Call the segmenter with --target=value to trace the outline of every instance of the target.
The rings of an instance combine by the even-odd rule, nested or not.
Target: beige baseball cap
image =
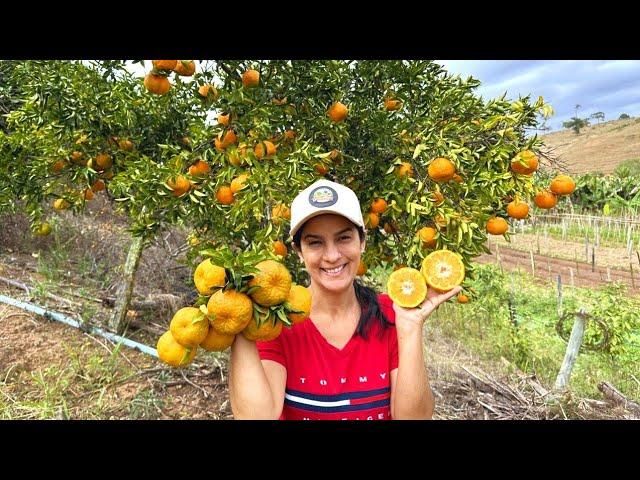
[[[299,193],[293,200],[291,208],[290,234],[292,238],[306,221],[321,214],[332,213],[343,216],[364,229],[364,222],[359,201],[355,193],[349,187],[324,179],[317,181]]]

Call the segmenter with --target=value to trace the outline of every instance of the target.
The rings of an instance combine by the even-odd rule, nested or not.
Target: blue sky
[[[471,75],[483,84],[475,91],[485,99],[500,97],[505,91],[509,100],[530,94],[534,99],[541,95],[554,108],[555,114],[546,121],[553,131],[562,129],[562,122],[568,120],[576,114],[575,106],[579,103],[578,117],[585,118],[596,112],[605,112],[605,121],[617,119],[623,112],[633,117],[640,116],[640,61],[635,60],[441,60],[435,62],[442,64],[449,73],[460,74],[463,79]],[[590,120],[594,125],[597,120]]]

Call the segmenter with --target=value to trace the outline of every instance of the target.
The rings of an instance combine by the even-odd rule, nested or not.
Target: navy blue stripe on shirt
[[[286,389],[285,393],[311,400],[322,401],[335,401],[351,399],[363,398],[390,392],[390,387],[381,388],[373,390],[352,392],[330,395],[323,395],[294,390]]]
[[[329,413],[346,412],[364,410],[379,407],[390,406],[390,398],[362,404],[350,405],[345,405],[333,407],[326,407],[304,404],[297,402],[295,402],[285,398],[285,404],[291,407],[303,410],[321,413]]]

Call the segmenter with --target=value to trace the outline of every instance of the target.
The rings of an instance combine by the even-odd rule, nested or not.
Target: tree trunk
[[[562,365],[555,382],[554,389],[558,391],[562,391],[566,390],[568,385],[573,366],[577,358],[584,334],[586,322],[585,316],[582,308],[576,315]]]
[[[116,296],[116,306],[115,311],[110,323],[110,328],[118,334],[121,334],[125,329],[127,325],[127,312],[134,286],[135,276],[143,248],[143,238],[139,237],[134,237],[129,249],[126,261],[124,267],[123,277]]]

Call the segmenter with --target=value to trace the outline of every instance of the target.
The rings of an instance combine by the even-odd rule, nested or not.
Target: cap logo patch
[[[338,198],[337,192],[333,188],[326,186],[321,186],[311,191],[309,195],[309,203],[313,206],[318,208],[322,208],[327,207],[333,205],[337,202]]]

